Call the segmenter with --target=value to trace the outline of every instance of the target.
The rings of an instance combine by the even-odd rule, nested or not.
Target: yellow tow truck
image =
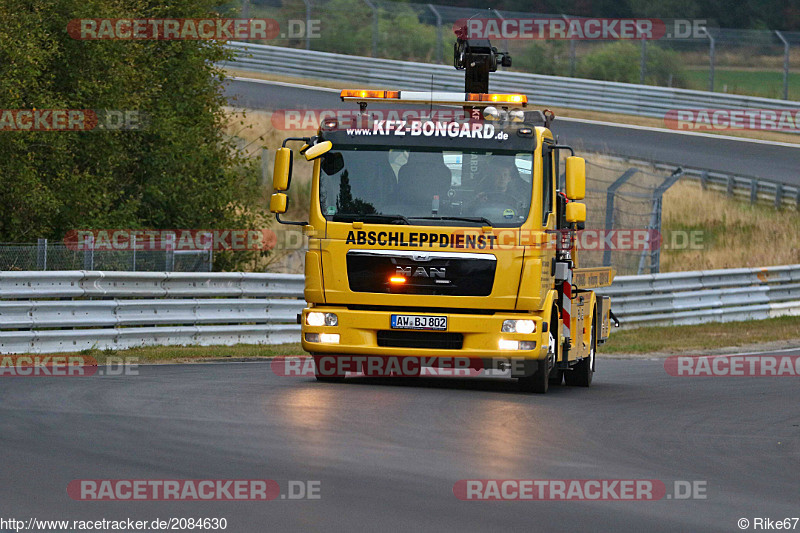
[[[523,390],[544,393],[551,384],[590,386],[595,368],[595,348],[609,337],[610,299],[596,295],[593,289],[610,285],[615,274],[612,268],[579,268],[575,237],[585,221],[585,162],[568,146],[558,145],[550,129],[553,113],[529,113],[526,95],[488,93],[488,74],[500,64],[510,65],[510,59],[486,41],[458,40],[455,47],[456,67],[466,70],[466,92],[343,90],[340,98],[360,105],[353,117],[325,120],[314,137],[286,139],[276,154],[270,208],[280,223],[301,225],[310,245],[305,258],[305,298],[308,304],[299,317],[303,348],[314,355],[319,381],[342,381],[344,372],[322,372],[324,359],[366,360],[361,356],[433,361],[451,358],[468,361],[473,368],[507,369]],[[301,143],[300,152],[313,166],[309,221],[285,221],[293,160],[288,142]],[[394,117],[370,112],[369,105],[405,104],[407,108]],[[440,119],[424,111],[463,109],[463,117]],[[566,151],[564,179],[560,180],[561,153]]]

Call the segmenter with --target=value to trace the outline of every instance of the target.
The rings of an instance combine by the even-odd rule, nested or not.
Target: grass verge
[[[607,354],[632,354],[671,353],[690,354],[694,352],[748,346],[780,341],[795,341],[800,346],[800,316],[788,316],[763,320],[746,322],[713,323],[685,326],[645,327],[613,331],[609,340],[598,351]]]
[[[746,200],[728,197],[722,192],[701,189],[699,183],[680,181],[668,190],[664,196],[661,232],[665,240],[661,255],[661,272],[732,268],[749,268],[800,263],[800,211],[789,209],[778,210],[767,204],[751,204]],[[674,238],[680,235],[697,235],[697,243]]]
[[[242,344],[231,346],[154,346],[140,347],[121,350],[108,350],[90,349],[71,354],[61,354],[67,356],[93,357],[99,365],[123,362],[135,364],[156,364],[211,361],[216,360],[235,360],[240,359],[267,358],[284,355],[308,355],[298,343],[275,345],[256,345]]]
[[[755,70],[746,68],[728,69],[715,68],[715,92],[725,92],[734,94],[751,95],[777,99],[783,99],[783,71]],[[684,73],[692,89],[699,90],[708,90],[709,69],[691,69]],[[795,101],[800,100],[800,74],[789,72],[789,99]]]

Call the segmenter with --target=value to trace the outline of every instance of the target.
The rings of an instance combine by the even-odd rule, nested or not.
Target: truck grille
[[[348,279],[350,290],[356,292],[466,296],[487,296],[491,293],[496,269],[496,257],[492,254],[482,253],[434,252],[390,250],[350,250],[346,257]],[[401,277],[405,279],[404,283],[394,284],[389,281],[393,277]]]
[[[406,331],[382,330],[377,332],[377,340],[378,346],[385,347],[417,348],[436,349],[461,349],[463,345],[463,336],[461,333]]]

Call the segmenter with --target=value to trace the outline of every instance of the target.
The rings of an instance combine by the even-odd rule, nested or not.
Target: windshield
[[[320,179],[320,198],[322,214],[329,220],[404,223],[423,225],[467,225],[518,226],[527,218],[531,201],[531,179],[532,157],[530,153],[510,151],[429,151],[364,147],[353,147],[329,152],[323,158]]]

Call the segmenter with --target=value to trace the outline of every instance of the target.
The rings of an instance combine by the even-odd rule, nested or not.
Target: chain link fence
[[[82,250],[74,249],[62,243],[51,243],[44,239],[39,239],[38,243],[0,243],[0,270],[7,271],[50,270],[75,270],[189,272],[212,272],[213,252],[209,250]]]
[[[800,101],[800,53],[800,33],[765,30],[746,30],[706,27],[701,20],[682,20],[664,19],[662,38],[641,41],[581,40],[501,40],[492,42],[498,49],[510,51],[513,59],[512,71],[734,93]],[[281,32],[276,38],[258,43],[362,56],[448,64],[452,62],[455,22],[473,17],[498,20],[517,18],[581,19],[562,15],[507,11],[381,0],[237,0],[222,7],[242,16],[272,18],[280,24]]]
[[[586,167],[587,182],[586,191],[587,218],[585,226],[591,239],[584,238],[585,247],[579,250],[580,265],[586,267],[613,266],[619,275],[653,274],[660,272],[660,253],[663,237],[661,229],[662,198],[665,191],[683,175],[681,168],[671,173],[648,165],[634,166],[597,156],[587,156]]]

